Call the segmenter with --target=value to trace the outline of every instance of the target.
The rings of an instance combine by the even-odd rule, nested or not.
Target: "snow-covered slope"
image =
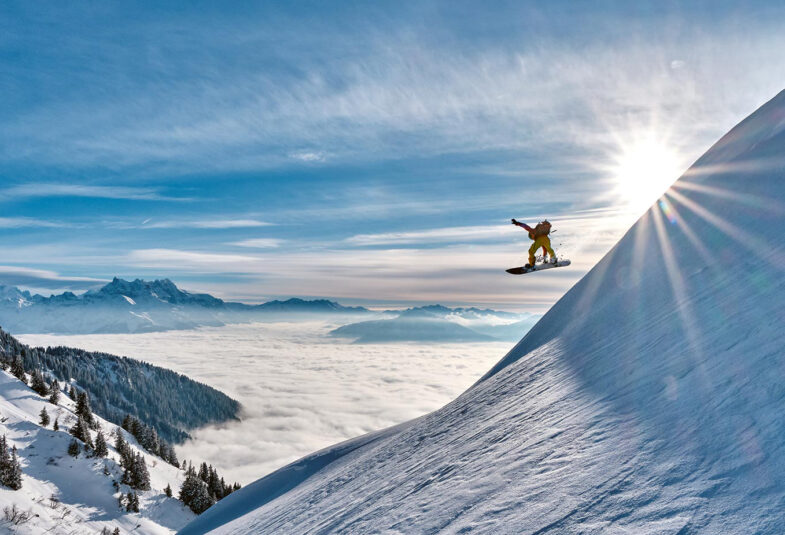
[[[315,454],[266,477],[227,498],[184,529],[181,534],[214,533],[583,533],[688,534],[747,533],[776,534],[785,533],[785,238],[785,91],[770,101],[719,141],[624,237],[610,253],[550,310],[523,340],[478,383],[446,407],[387,433],[362,438]]]
[[[108,459],[88,458],[82,452],[77,459],[67,454],[68,445],[72,438],[68,431],[76,421],[73,402],[63,394],[57,407],[50,403],[7,372],[0,370],[0,435],[6,435],[10,446],[17,446],[23,473],[22,489],[14,491],[0,485],[0,504],[2,508],[15,506],[19,511],[32,513],[28,522],[13,527],[0,515],[0,531],[22,534],[61,533],[99,533],[106,527],[110,532],[119,526],[121,533],[167,534],[174,532],[196,516],[177,499],[166,497],[163,491],[168,483],[176,494],[182,482],[184,472],[139,448],[134,439],[124,432],[125,437],[134,448],[143,453],[150,475],[151,491],[137,491],[140,501],[140,513],[128,513],[118,507],[117,494],[111,481],[120,481],[122,470],[119,466],[119,456],[112,446],[110,433],[118,427],[95,416],[109,444]],[[52,430],[52,423],[46,428],[39,426],[39,413],[45,407],[53,423],[56,417],[60,427],[59,431]],[[129,487],[121,484],[120,489],[127,493]],[[106,465],[109,476],[104,473]]]

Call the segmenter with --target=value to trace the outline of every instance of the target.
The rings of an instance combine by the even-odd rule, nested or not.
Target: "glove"
[[[517,223],[516,219],[512,218],[514,219],[511,219],[512,224],[515,224],[513,225],[517,224]]]

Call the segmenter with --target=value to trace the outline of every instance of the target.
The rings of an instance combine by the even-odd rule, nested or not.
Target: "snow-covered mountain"
[[[396,317],[398,318],[364,321],[343,326],[330,331],[331,336],[353,339],[357,343],[412,342],[471,342],[492,341],[492,337],[447,320],[430,317]]]
[[[400,311],[385,311],[382,318],[353,323],[334,329],[329,333],[333,336],[353,339],[357,343],[414,342],[479,342],[495,340],[517,340],[535,324],[539,316],[531,314],[518,314],[488,309],[468,308],[449,308],[438,304],[412,308]]]
[[[113,424],[95,416],[99,428],[107,438],[109,453],[107,458],[88,457],[82,452],[77,458],[66,453],[73,438],[68,431],[77,421],[74,402],[63,394],[56,406],[39,396],[17,378],[0,369],[0,436],[6,436],[10,447],[16,446],[22,470],[22,488],[16,491],[0,485],[0,503],[4,510],[17,510],[16,525],[4,512],[0,518],[0,532],[17,534],[68,533],[100,534],[105,528],[109,534],[119,527],[120,533],[149,534],[172,534],[196,517],[189,509],[174,497],[166,497],[164,490],[168,484],[175,494],[182,484],[184,472],[142,449],[132,437]],[[121,483],[122,470],[119,465],[119,456],[108,437],[117,432],[122,433],[132,449],[143,456],[150,476],[151,490],[135,490],[139,500],[139,513],[129,512],[118,506],[118,496],[132,489]],[[40,426],[40,412],[46,410],[52,422],[46,427]],[[51,429],[56,418],[60,430]],[[98,431],[91,431],[94,440]]]
[[[182,535],[201,533],[513,533],[517,534],[612,533],[658,534],[785,533],[785,304],[785,91],[740,123],[709,150],[580,282],[573,287],[505,357],[468,391],[440,410],[398,427],[355,439],[313,454],[261,479],[224,500],[181,531]]]
[[[369,311],[362,307],[348,307],[327,299],[305,300],[297,298],[292,298],[284,301],[276,300],[267,302],[259,305],[251,306],[252,310],[258,311],[284,313],[302,313],[315,314],[320,313],[343,314],[368,313]]]
[[[73,334],[153,332],[177,329],[190,329],[202,326],[219,326],[231,323],[310,316],[340,315],[353,316],[370,312],[361,307],[346,307],[332,301],[321,299],[313,300],[291,299],[284,301],[272,301],[258,305],[227,302],[207,294],[194,294],[181,289],[168,279],[149,281],[139,280],[130,281],[114,278],[111,282],[100,288],[78,295],[71,292],[45,297],[0,284],[0,323],[6,330],[16,333],[40,333]]]

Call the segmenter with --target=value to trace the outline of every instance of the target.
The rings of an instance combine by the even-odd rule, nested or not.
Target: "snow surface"
[[[145,452],[128,433],[122,432],[130,445],[144,454],[151,480],[151,491],[137,491],[140,501],[140,513],[127,513],[119,508],[112,480],[120,481],[122,470],[119,466],[119,456],[112,446],[114,441],[109,433],[118,427],[96,416],[107,440],[110,453],[108,459],[86,458],[83,452],[76,458],[67,455],[67,448],[72,438],[68,431],[76,421],[73,402],[63,393],[58,406],[53,405],[5,371],[0,371],[0,435],[6,435],[10,446],[17,446],[23,473],[22,488],[16,492],[0,485],[0,509],[15,505],[20,511],[30,511],[34,516],[28,523],[10,527],[0,512],[0,533],[37,534],[47,533],[56,535],[69,533],[92,534],[107,528],[111,531],[118,526],[122,533],[147,534],[171,534],[194,518],[194,514],[176,499],[166,497],[162,490],[169,484],[176,496],[182,482],[184,472]],[[51,419],[48,429],[39,425],[39,413],[45,407]],[[50,429],[58,417],[59,431]],[[104,464],[109,468],[110,476],[104,475]],[[120,487],[126,494],[129,488],[121,483]],[[56,497],[57,503],[51,501],[50,497]]]
[[[320,451],[253,483],[216,505],[182,530],[181,534],[214,533],[599,533],[652,534],[785,533],[785,279],[785,91],[729,132],[655,204],[591,272],[572,288],[515,347],[472,388],[440,410],[393,429]]]

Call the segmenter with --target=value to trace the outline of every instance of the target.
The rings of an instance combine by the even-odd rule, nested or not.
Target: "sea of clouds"
[[[324,322],[250,324],[146,334],[64,335],[27,334],[19,337],[26,343],[37,346],[64,345],[128,356],[174,370],[215,387],[241,402],[243,407],[242,420],[199,429],[177,451],[180,458],[211,463],[229,480],[247,484],[309,453],[352,437],[400,423],[437,409],[464,391],[507,352],[512,344],[503,342],[456,344],[353,344],[327,337],[325,333],[337,326]]]

